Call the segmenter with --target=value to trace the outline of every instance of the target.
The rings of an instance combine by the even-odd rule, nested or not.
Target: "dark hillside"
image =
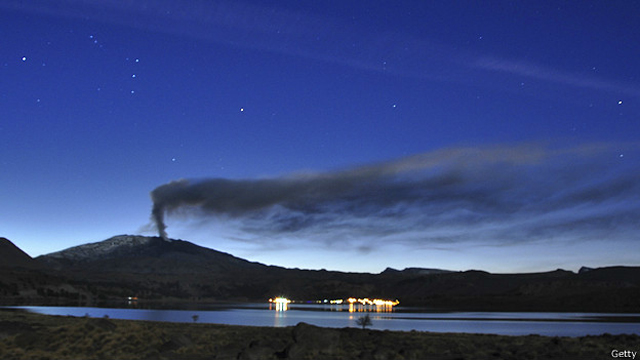
[[[0,267],[9,268],[22,268],[31,269],[38,268],[39,264],[32,258],[27,254],[16,246],[9,240],[3,237],[0,237]]]
[[[163,302],[264,301],[273,296],[284,296],[297,300],[316,300],[355,297],[376,297],[400,300],[402,305],[422,306],[439,310],[632,312],[640,312],[640,267],[617,267],[589,269],[576,273],[559,269],[552,272],[516,274],[496,274],[475,270],[456,272],[437,269],[412,268],[401,270],[388,269],[379,274],[347,273],[334,271],[289,269],[252,262],[181,240],[167,240],[157,237],[121,235],[100,242],[82,245],[32,259],[8,241],[2,243],[0,258],[6,259],[8,266],[1,267],[3,276],[0,295],[8,303],[70,303],[75,304],[124,303],[129,296],[136,296],[143,302]]]

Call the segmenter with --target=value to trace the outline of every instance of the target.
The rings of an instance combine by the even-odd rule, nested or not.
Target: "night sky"
[[[34,1],[2,0],[0,6],[0,233],[33,257],[121,234],[158,235],[158,219],[170,238],[186,240],[254,261],[287,267],[374,272],[392,268],[418,267],[505,272],[576,270],[581,266],[640,265],[640,3],[632,1],[321,1],[279,1],[270,6],[263,1],[94,0]]]

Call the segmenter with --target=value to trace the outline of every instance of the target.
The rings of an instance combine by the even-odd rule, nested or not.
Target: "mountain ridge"
[[[424,268],[388,269],[378,274],[315,270],[290,269],[253,262],[182,240],[167,241],[158,237],[147,237],[132,235],[119,235],[100,242],[82,245],[38,257],[34,260],[42,270],[1,269],[4,281],[0,284],[0,299],[7,304],[13,303],[25,305],[25,301],[42,304],[77,304],[94,305],[105,301],[109,304],[118,303],[131,296],[157,303],[173,302],[262,301],[275,296],[283,296],[299,300],[335,299],[353,297],[373,297],[399,299],[404,306],[425,306],[435,309],[461,311],[565,311],[600,312],[640,312],[640,267],[619,266],[591,269],[578,273],[559,269],[547,272],[512,274],[494,274],[479,270],[457,271]]]
[[[179,239],[165,239],[161,237],[123,234],[114,236],[105,240],[80,245],[38,256],[34,260],[60,268],[60,263],[67,265],[123,257],[132,257],[145,255],[150,256],[166,256],[160,252],[172,248],[184,252],[216,253],[220,256],[226,256],[248,263],[296,271],[325,271],[327,270],[286,268],[275,265],[268,265],[240,258],[230,254]],[[390,273],[397,273],[411,275],[421,275],[443,273],[451,273],[456,271],[442,269],[410,267],[399,270],[388,267],[379,274]],[[350,273],[336,270],[328,272]],[[176,246],[176,244],[183,244],[183,246]],[[363,274],[376,274],[364,272]],[[156,245],[150,249],[150,245]]]
[[[396,274],[419,275],[428,275],[435,274],[452,273],[457,271],[432,268],[406,267],[402,271],[394,268],[388,267],[379,274]]]
[[[180,273],[209,270],[224,270],[232,265],[246,269],[267,267],[266,265],[236,257],[230,254],[197,245],[187,241],[174,239],[166,240],[160,237],[150,237],[135,235],[118,235],[102,241],[76,246],[52,253],[38,256],[35,260],[45,265],[59,270],[66,268],[88,268],[93,271],[147,273],[153,272],[170,273]]]

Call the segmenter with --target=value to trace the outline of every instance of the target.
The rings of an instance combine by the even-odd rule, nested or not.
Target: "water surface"
[[[478,333],[508,335],[524,335],[535,334],[549,336],[578,336],[608,334],[640,334],[640,314],[582,313],[539,313],[517,312],[426,312],[422,309],[400,307],[391,312],[369,312],[373,322],[372,329],[383,330]],[[120,319],[177,322],[194,322],[194,315],[197,315],[197,322],[249,326],[272,326],[276,327],[293,326],[301,322],[326,327],[357,327],[356,320],[365,314],[364,312],[350,312],[342,308],[333,306],[292,304],[287,311],[270,310],[268,304],[228,304],[223,306],[212,306],[205,310],[162,310],[122,308],[72,307],[38,307],[34,306],[12,307],[42,314],[99,317],[106,317]]]

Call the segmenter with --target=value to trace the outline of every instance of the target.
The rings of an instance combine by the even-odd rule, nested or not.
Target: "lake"
[[[608,334],[640,334],[640,314],[578,313],[483,312],[429,312],[419,308],[397,307],[388,312],[369,312],[373,323],[371,329],[384,330],[479,333],[509,335],[524,335],[535,334],[549,336],[576,336]],[[306,304],[290,304],[287,311],[278,311],[269,308],[269,304],[227,304],[223,305],[212,305],[206,309],[190,310],[162,310],[127,308],[67,307],[51,307],[29,306],[9,307],[42,314],[99,317],[107,316],[114,319],[144,320],[174,322],[193,322],[194,315],[197,315],[197,322],[235,325],[258,326],[292,326],[302,322],[325,327],[357,327],[356,321],[366,312],[351,312],[341,306]]]

